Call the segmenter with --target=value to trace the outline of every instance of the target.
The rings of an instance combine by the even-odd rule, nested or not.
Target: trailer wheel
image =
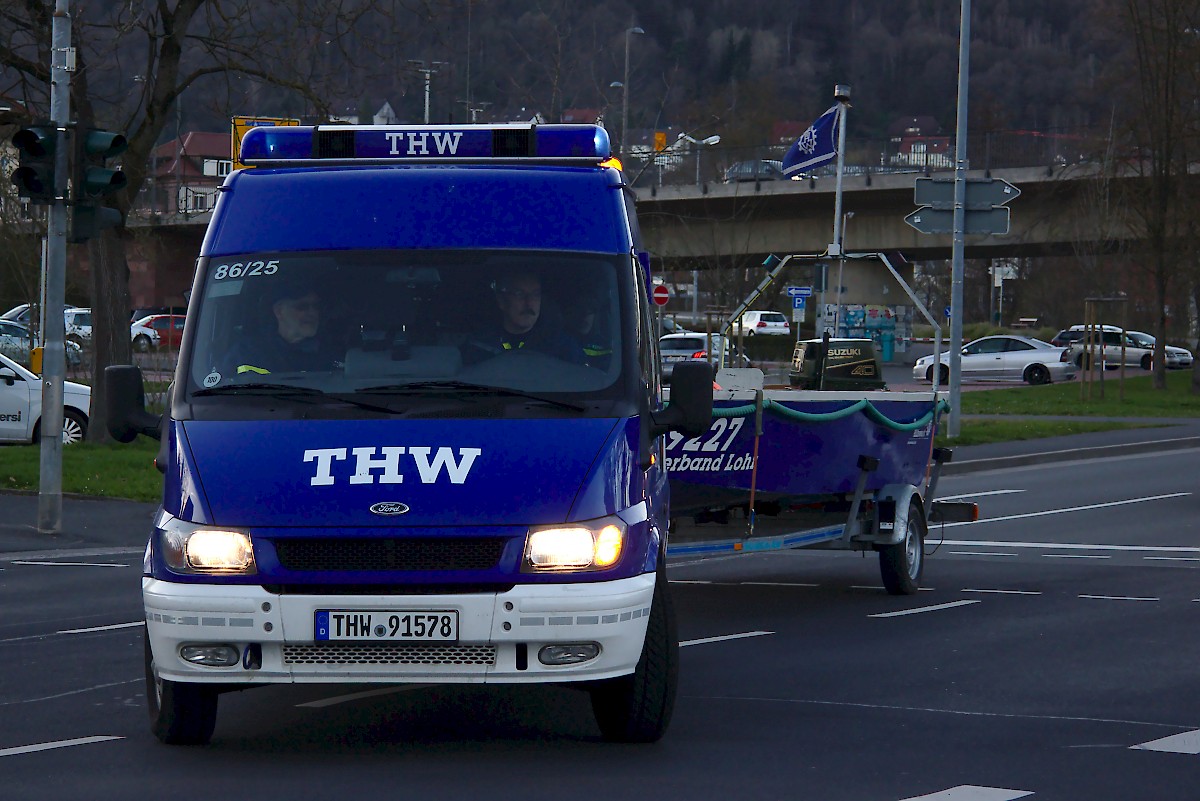
[[[927,529],[922,506],[914,500],[910,503],[907,526],[904,538],[900,543],[881,547],[879,552],[882,580],[889,594],[896,595],[911,595],[917,593],[923,572],[924,558],[924,541]]]
[[[204,685],[175,682],[159,678],[156,672],[149,639],[147,634],[144,641],[146,692],[152,731],[162,743],[174,745],[203,745],[208,743],[215,729],[218,699],[216,688]]]
[[[613,742],[648,743],[658,741],[666,731],[672,715],[678,680],[678,643],[674,613],[669,594],[664,566],[660,561],[643,650],[634,674],[600,682],[590,689],[593,713],[604,739]]]

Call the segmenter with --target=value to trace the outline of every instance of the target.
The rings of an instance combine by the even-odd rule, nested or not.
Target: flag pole
[[[827,250],[829,256],[843,260],[842,245],[842,222],[844,159],[846,132],[846,117],[849,106],[851,87],[847,85],[835,85],[835,99],[838,104],[838,136],[833,239]],[[826,276],[822,283],[821,303],[822,329],[824,329],[825,307],[826,309],[825,293],[828,282],[828,268],[826,264]],[[837,336],[837,322],[840,316],[841,287],[839,285],[836,299],[835,324],[832,336]]]

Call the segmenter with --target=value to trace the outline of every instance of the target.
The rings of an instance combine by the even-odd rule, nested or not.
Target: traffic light
[[[19,164],[12,174],[11,181],[17,187],[19,195],[38,205],[52,205],[55,199],[55,154],[57,139],[57,132],[54,126],[49,124],[40,124],[19,130],[12,138],[12,143],[19,151]]]
[[[94,129],[76,131],[72,172],[72,198],[71,231],[69,242],[79,243],[98,236],[103,229],[120,226],[123,219],[119,210],[103,205],[104,198],[125,188],[128,179],[120,169],[106,166],[108,160],[124,152],[129,145],[122,134]]]

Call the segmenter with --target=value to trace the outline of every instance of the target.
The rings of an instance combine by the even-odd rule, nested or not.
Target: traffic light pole
[[[65,367],[64,330],[65,278],[66,266],[68,151],[66,130],[70,117],[69,90],[69,60],[71,56],[71,22],[69,14],[69,0],[56,0],[52,26],[50,107],[52,125],[56,131],[54,192],[55,198],[48,210],[47,254],[45,282],[45,305],[42,310],[44,352],[43,356],[39,499],[37,527],[40,533],[58,534],[62,527],[62,437]]]

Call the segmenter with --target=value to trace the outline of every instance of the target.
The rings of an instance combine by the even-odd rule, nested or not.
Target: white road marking
[[[776,632],[766,631],[753,631],[745,633],[717,636],[679,642],[680,647],[684,647],[747,638],[772,635]]]
[[[1033,791],[1026,791],[1000,788],[969,785],[962,785],[931,794],[906,799],[902,801],[1010,801],[1032,795]]]
[[[1200,730],[1195,730],[1162,738],[1138,745],[1132,746],[1130,750],[1145,750],[1196,755],[1200,753]]]
[[[1146,556],[1142,558],[1145,560],[1180,561],[1194,561],[1192,562],[1200,561],[1200,557],[1181,557],[1159,556]]]
[[[86,737],[43,743],[38,744],[0,749],[0,757],[19,755],[100,742],[125,739],[121,736],[90,736]]]
[[[1115,600],[1132,601],[1146,601],[1155,602],[1161,600],[1156,597],[1141,597],[1119,596],[1081,594],[1076,597],[1084,599]]]
[[[701,580],[689,580],[673,579],[669,579],[669,583],[678,584],[709,584],[713,582]]]
[[[88,633],[145,626],[145,621],[137,621],[128,623],[116,624],[86,628],[59,630],[56,634],[69,634]]]
[[[1023,714],[1017,713],[910,706],[806,698],[722,695],[691,696],[709,701],[760,702],[770,704],[788,704],[896,711],[912,713],[951,715],[963,717],[990,718],[1039,721],[1068,721],[1094,723],[1105,723],[1178,730],[1191,727],[1194,723],[1182,724],[1153,721],[1075,716]]]
[[[1127,552],[1200,553],[1200,547],[1184,546],[1107,545],[1103,544],[1065,543],[1014,541],[962,540],[943,540],[940,544],[955,546],[976,546],[1022,548],[1034,549],[1089,550]]]
[[[433,686],[426,684],[408,684],[395,686],[346,694],[313,701],[296,704],[296,707],[313,708],[322,708],[366,698],[413,691]]]
[[[870,614],[868,617],[875,618],[884,618],[902,616],[940,610],[981,603],[979,599],[970,599],[929,606],[883,613]]]
[[[750,586],[767,586],[790,587],[803,587],[812,588],[819,587],[819,585],[814,583],[796,583],[774,582],[742,582],[742,584]]]
[[[980,551],[976,552],[954,551],[948,551],[948,554],[959,555],[986,556],[1015,557],[1020,555],[1016,553],[1004,552],[994,552]]]
[[[936,500],[945,501],[956,500],[965,498],[969,498],[989,496],[1019,493],[1027,491],[1023,489],[1003,489],[999,490],[985,491],[938,497]]]
[[[1041,554],[1045,558],[1059,558],[1092,559],[1110,559],[1111,555],[1083,554]]]
[[[0,701],[0,707],[21,704],[47,701],[114,687],[130,684],[144,684],[144,676],[136,679],[115,682],[111,682],[45,696],[29,698],[22,698],[11,701]]]
[[[943,523],[937,525],[947,527],[966,525],[972,525],[1045,516],[1120,506],[1137,503],[1191,496],[1191,492],[1181,492],[1130,499],[1126,500],[1048,510],[1044,511],[1002,516],[991,518],[982,518],[976,521],[968,521]]]
[[[14,560],[12,564],[20,565],[43,566],[52,566],[107,567],[126,568],[130,566],[126,564],[106,563],[76,562],[40,561],[26,560]]]
[[[993,589],[977,589],[965,588],[960,591],[963,592],[987,593],[998,594],[1027,595],[1041,595],[1041,591],[1025,591],[1015,590]]]
[[[887,590],[883,585],[851,585],[849,589],[884,590]],[[928,592],[935,591],[936,588],[928,587],[919,587],[918,590],[922,592]]]

